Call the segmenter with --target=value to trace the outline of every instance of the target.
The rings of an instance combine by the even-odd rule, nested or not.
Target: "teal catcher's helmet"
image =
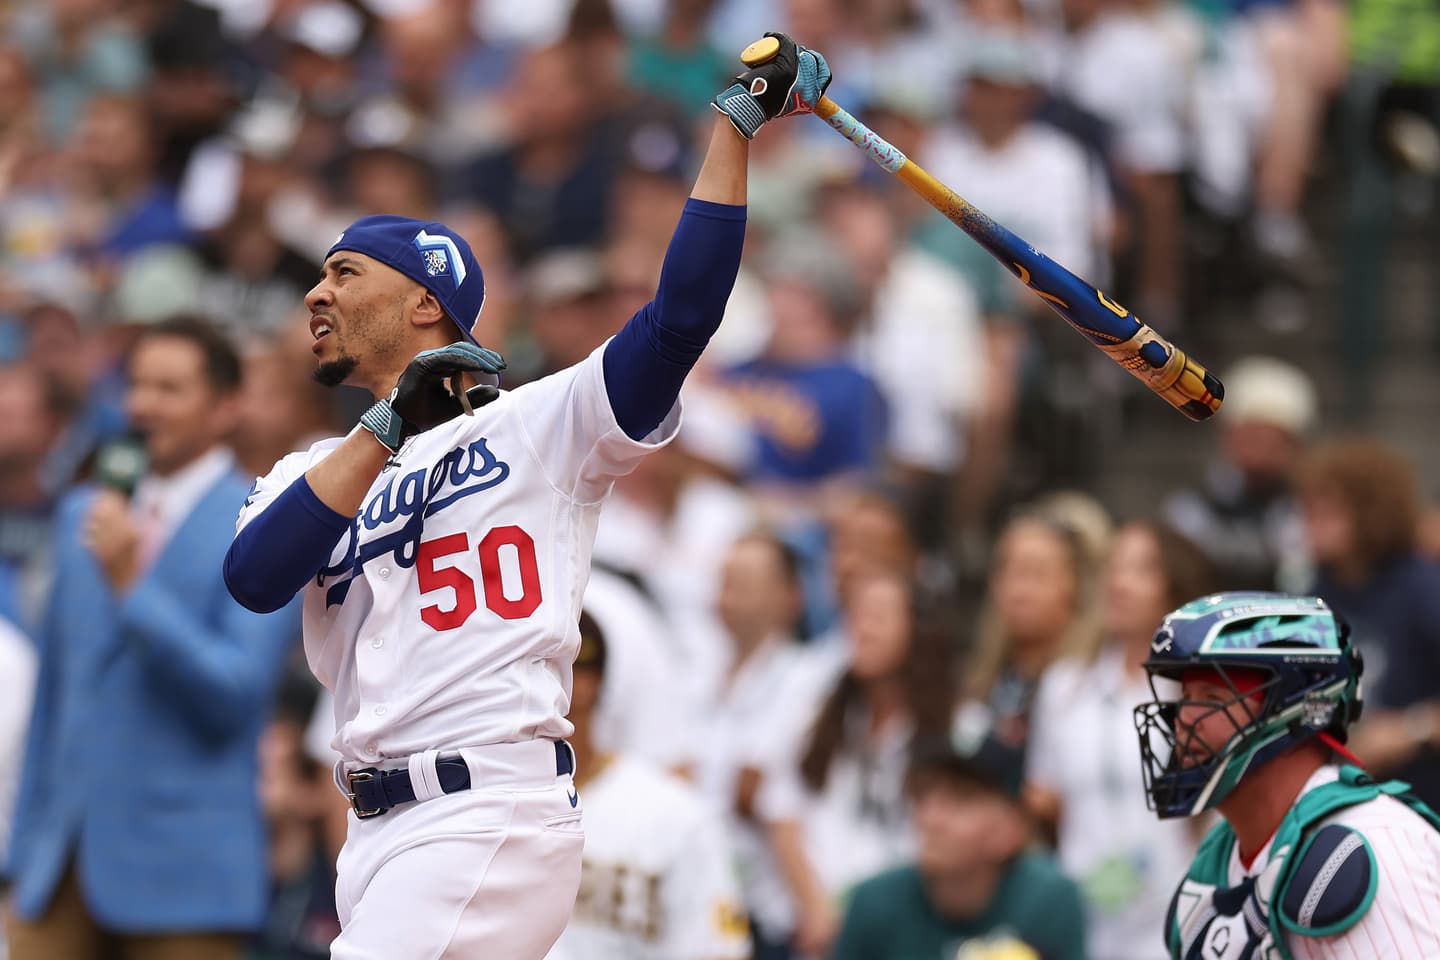
[[[1146,664],[1153,699],[1135,709],[1148,806],[1162,818],[1195,815],[1220,803],[1247,773],[1299,743],[1321,734],[1331,743],[1341,742],[1361,711],[1359,683],[1363,665],[1344,621],[1319,598],[1255,592],[1218,593],[1189,603],[1167,615],[1153,639]],[[1188,675],[1230,688],[1229,700],[1182,700],[1178,686]],[[1211,713],[1223,714],[1234,705],[1241,707],[1228,716],[1233,732],[1222,745],[1204,742],[1194,731]],[[1257,693],[1264,696],[1258,708],[1250,701]],[[1187,725],[1177,723],[1186,707]],[[1168,685],[1174,697],[1161,696]]]

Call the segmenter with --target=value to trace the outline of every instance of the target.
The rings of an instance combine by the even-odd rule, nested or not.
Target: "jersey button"
[[[383,705],[379,705],[374,708],[374,714],[377,716],[383,716],[387,712],[387,708]]]
[[[378,743],[372,741],[366,745],[366,752],[372,759],[378,757]]]
[[[387,567],[379,569],[379,577],[383,580],[388,580],[391,575],[391,569]]]
[[[383,638],[376,636],[371,642],[371,647],[378,649],[383,646]]]

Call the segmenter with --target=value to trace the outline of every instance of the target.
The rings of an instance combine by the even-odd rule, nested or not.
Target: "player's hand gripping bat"
[[[1223,385],[1217,377],[1139,320],[1131,312],[984,214],[824,95],[814,106],[814,112],[966,233],[1015,274],[1067,322],[1150,389],[1194,421],[1206,420],[1218,410],[1223,398]],[[740,55],[747,67],[762,63],[774,56],[780,44],[769,36],[750,45]]]

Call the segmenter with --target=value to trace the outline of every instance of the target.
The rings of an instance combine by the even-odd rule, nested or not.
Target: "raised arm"
[[[747,181],[749,141],[740,134],[725,115],[720,114],[715,117],[709,145],[699,173],[690,195],[692,199],[718,204],[744,206],[747,200]]]
[[[775,55],[741,74],[714,99],[717,116],[703,164],[669,246],[655,298],[633,316],[604,350],[605,389],[618,424],[632,439],[641,440],[659,425],[677,400],[683,382],[719,325],[738,271],[744,237],[748,141],[768,119],[809,111],[828,85],[831,73],[822,55],[799,46],[783,35],[767,34],[775,39]]]

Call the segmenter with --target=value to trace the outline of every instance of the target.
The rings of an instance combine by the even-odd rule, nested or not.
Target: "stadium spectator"
[[[1099,643],[1095,578],[1108,530],[1073,519],[1043,503],[1017,514],[1000,533],[992,563],[986,601],[979,616],[973,642],[962,675],[962,701],[957,720],[971,737],[989,736],[1021,758],[1029,738],[1031,708],[1044,670],[1062,656],[1085,656]]]
[[[712,702],[728,656],[728,643],[713,609],[726,556],[734,543],[762,522],[752,498],[734,482],[740,466],[748,459],[750,446],[744,425],[735,418],[725,404],[695,383],[686,386],[685,419],[676,441],[642,460],[630,475],[618,481],[598,528],[592,564],[633,581],[664,618],[667,644],[683,666],[667,683],[692,706]]]
[[[616,332],[623,321],[610,307],[609,282],[603,258],[592,248],[575,247],[548,251],[533,260],[525,274],[530,333],[534,341],[535,355],[531,370],[519,369],[518,376],[523,379],[537,379],[580,361]]]
[[[869,879],[854,890],[832,960],[901,960],[908,957],[953,956],[1046,957],[1055,960],[1085,960],[1085,920],[1079,892],[1050,856],[1029,850],[1030,822],[1018,795],[1021,774],[1012,754],[940,738],[939,744],[923,744],[910,769],[905,788],[911,799],[917,842],[916,861]]]
[[[1220,415],[1224,428],[1219,440],[1219,456],[1208,461],[1200,486],[1176,491],[1165,499],[1162,509],[1168,523],[1202,547],[1215,565],[1220,585],[1227,590],[1301,590],[1310,582],[1304,535],[1291,487],[1293,471],[1318,420],[1318,395],[1309,377],[1293,365],[1268,357],[1252,356],[1235,363],[1223,378],[1229,395]]]
[[[661,30],[656,35],[636,37],[628,50],[628,77],[637,88],[671,100],[687,113],[694,114],[706,108],[715,86],[734,71],[732,56],[712,46],[704,32],[705,18],[716,4],[715,0],[678,0],[668,4]]]
[[[616,166],[590,112],[586,80],[576,47],[564,43],[524,52],[515,68],[504,101],[509,119],[508,143],[470,163],[453,186],[455,193],[472,198],[496,213],[504,226],[516,258],[523,264],[542,252],[559,247],[598,245],[604,238],[607,206]]]
[[[46,481],[44,466],[67,421],[62,408],[57,405],[41,372],[33,364],[21,362],[0,367],[0,616],[29,630],[37,625],[48,588],[48,563],[53,547],[54,503],[60,491]]]
[[[1419,505],[1413,468],[1399,453],[1379,440],[1352,438],[1323,442],[1307,454],[1296,470],[1296,485],[1309,544],[1318,571],[1313,590],[1350,624],[1366,663],[1367,709],[1349,742],[1354,752],[1380,775],[1406,780],[1426,803],[1440,802],[1440,697],[1440,669],[1435,638],[1440,635],[1440,568],[1417,551]]]
[[[1060,7],[1064,30],[1054,88],[1058,95],[1099,118],[1111,130],[1113,154],[1134,205],[1128,246],[1133,266],[1132,296],[1136,310],[1158,329],[1172,329],[1179,317],[1180,175],[1188,160],[1184,123],[1189,79],[1203,44],[1198,19],[1184,5],[1150,0],[1064,0]]]
[[[256,476],[290,451],[304,449],[317,440],[335,434],[339,426],[335,396],[313,380],[313,358],[308,331],[292,311],[288,322],[279,335],[255,344],[245,353],[242,412],[232,439],[237,458],[244,472]]]
[[[1161,960],[1168,955],[1155,931],[1162,927],[1175,877],[1185,872],[1198,837],[1186,823],[1148,818],[1139,766],[1133,762],[1134,707],[1151,696],[1143,666],[1156,628],[1169,610],[1215,589],[1212,566],[1197,546],[1165,526],[1133,521],[1115,533],[1104,567],[1100,606],[1104,643],[1087,656],[1059,659],[1046,670],[1035,696],[1026,761],[1026,801],[1039,820],[1057,836],[1056,853],[1063,870],[1082,888],[1087,912],[1088,954],[1091,960]]]
[[[855,181],[822,192],[817,209],[819,220],[839,248],[862,305],[849,340],[853,360],[870,374],[887,400],[890,411],[888,453],[907,479],[953,473],[964,459],[969,418],[976,413],[987,372],[982,368],[983,354],[975,349],[983,340],[977,299],[964,278],[939,259],[905,242],[897,216],[883,195]]]
[[[876,383],[847,354],[847,343],[859,315],[859,291],[835,252],[817,238],[785,248],[797,252],[781,264],[779,250],[769,265],[769,299],[772,327],[764,353],[754,360],[728,368],[722,373],[736,405],[750,421],[757,440],[757,455],[747,479],[782,503],[801,511],[814,494],[847,486],[877,474],[883,465],[888,419],[887,404]]]
[[[923,608],[910,578],[899,572],[874,566],[854,581],[846,594],[845,631],[848,642],[845,670],[831,686],[811,724],[799,757],[798,771],[803,797],[796,797],[796,810],[803,812],[808,851],[827,893],[842,904],[855,883],[870,875],[900,864],[914,854],[902,786],[913,743],[948,731],[954,696],[954,643],[941,627],[938,612]]]
[[[88,100],[71,142],[75,163],[77,187],[72,240],[102,278],[107,277],[125,258],[153,245],[185,244],[192,239],[191,230],[182,222],[174,189],[158,177],[158,141],[152,117],[139,97],[108,94]]]
[[[824,554],[829,561],[806,581],[811,604],[808,621],[817,646],[843,647],[847,642],[843,628],[845,606],[852,588],[876,570],[885,571],[908,581],[919,578],[921,556],[904,509],[897,499],[881,489],[863,488],[844,492],[832,499],[825,514]]]
[[[728,553],[715,605],[732,650],[700,741],[707,745],[697,762],[697,782],[727,820],[740,866],[743,896],[749,913],[756,960],[777,960],[823,948],[834,935],[835,912],[805,852],[803,829],[786,783],[808,721],[814,714],[826,676],[793,640],[803,603],[796,555],[771,533],[756,533],[740,539]]]
[[[933,130],[916,159],[944,183],[962,185],[965,198],[1076,274],[1094,279],[1108,276],[1112,207],[1102,172],[1077,141],[1034,117],[1045,91],[1041,48],[1029,33],[989,31],[977,37],[963,54],[963,84],[952,119]],[[1032,298],[1021,301],[1028,309],[1047,309]],[[984,287],[985,278],[976,278],[976,287]]]

